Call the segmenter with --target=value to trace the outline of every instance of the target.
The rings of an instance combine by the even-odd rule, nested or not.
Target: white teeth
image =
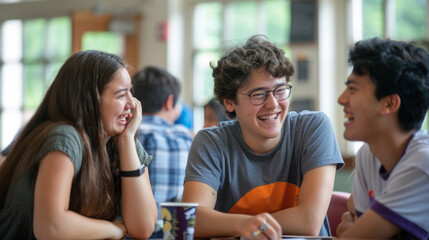
[[[272,120],[276,118],[277,116],[277,114],[272,114],[274,115],[264,116],[260,116],[259,118],[263,120]]]
[[[345,114],[345,118],[352,119],[350,118],[354,118],[352,114],[346,113]]]
[[[122,115],[117,118],[120,120],[126,120],[126,115]]]

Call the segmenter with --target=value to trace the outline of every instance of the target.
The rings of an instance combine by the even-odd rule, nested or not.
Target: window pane
[[[43,60],[44,56],[45,45],[46,27],[46,19],[35,19],[33,20],[28,20],[24,22],[24,34],[23,32],[24,38],[24,60],[27,61]]]
[[[200,49],[215,48],[221,43],[222,37],[222,3],[201,3],[196,6],[195,10],[194,33],[194,44],[196,48]]]
[[[64,59],[71,55],[71,21],[69,17],[61,17],[59,18],[54,18],[49,21],[47,26],[48,32],[48,43],[47,54],[48,58],[60,59]]]
[[[5,63],[2,68],[2,83],[1,102],[3,106],[3,112],[1,112],[0,124],[1,128],[1,140],[2,148],[6,147],[13,139],[21,126],[23,121],[21,109],[22,103],[22,65],[19,63]]]
[[[226,30],[226,39],[235,41],[244,42],[251,36],[258,33],[257,30],[258,23],[257,18],[257,3],[253,1],[248,1],[246,2],[235,2],[227,4],[226,13],[226,22],[225,26]],[[237,42],[231,42],[229,44],[237,45]]]
[[[362,12],[363,30],[362,34],[364,39],[375,37],[384,37],[384,19],[383,0],[362,0]]]
[[[16,109],[12,110],[4,111],[1,115],[2,128],[1,131],[2,135],[1,137],[2,149],[3,149],[9,145],[13,140],[17,134],[23,123],[23,117],[22,113],[20,109]]]
[[[23,105],[24,110],[33,110],[37,108],[41,101],[43,97],[45,91],[44,84],[44,69],[43,64],[25,64],[24,67],[24,80],[23,87],[24,107]]]
[[[422,39],[426,37],[426,14],[427,16],[426,7],[426,0],[395,0],[395,28],[393,35],[395,39],[407,40],[411,40]]]
[[[49,88],[50,84],[52,83],[56,76],[59,70],[64,63],[66,61],[63,61],[59,62],[54,62],[46,65],[46,69],[45,73],[46,73],[45,79],[45,83],[46,89]]]
[[[20,61],[22,57],[22,21],[18,20],[11,20],[7,21],[3,24],[2,41],[2,51],[3,55],[2,58],[4,62],[11,61]]]
[[[118,33],[106,32],[93,32],[89,31],[84,33],[82,37],[82,50],[98,50],[107,52],[120,55],[121,57],[123,54],[123,39],[122,35]]]
[[[219,52],[200,52],[195,55],[194,60],[194,103],[201,106],[210,100],[214,95],[213,91],[214,83],[212,75],[212,70],[209,64],[211,62],[216,65],[216,61],[220,58]]]
[[[6,63],[3,67],[2,76],[2,103],[4,109],[20,109],[22,105],[22,65],[19,63],[9,63],[11,64]]]
[[[270,41],[276,43],[287,44],[289,43],[290,35],[291,14],[290,11],[290,2],[283,0],[269,0],[263,2],[264,18],[263,17],[264,29],[264,33],[269,37]]]

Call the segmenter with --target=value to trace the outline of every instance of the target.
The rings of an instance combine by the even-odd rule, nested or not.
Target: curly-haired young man
[[[253,36],[242,46],[238,46],[229,51],[217,62],[217,66],[212,66],[215,85],[214,90],[216,98],[224,107],[228,116],[236,120],[219,123],[218,127],[207,128],[198,132],[191,147],[186,173],[183,201],[190,202],[198,202],[195,237],[240,236],[249,239],[280,239],[283,234],[319,235],[326,236],[330,234],[326,214],[333,188],[336,169],[342,166],[343,162],[332,127],[326,115],[320,112],[288,112],[291,89],[289,83],[294,73],[293,65],[284,55],[284,51],[278,48],[262,36]]]

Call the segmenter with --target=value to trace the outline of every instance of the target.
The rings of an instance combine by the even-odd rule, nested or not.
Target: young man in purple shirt
[[[337,231],[340,237],[351,238],[408,238],[429,239],[429,232],[429,176],[429,135],[426,131],[420,130],[429,106],[429,55],[425,50],[403,42],[374,38],[358,42],[350,49],[348,61],[354,68],[346,82],[346,89],[338,99],[338,103],[343,106],[346,119],[344,137],[348,140],[366,142],[356,155],[356,166],[353,191],[348,203],[350,212],[344,214]]]

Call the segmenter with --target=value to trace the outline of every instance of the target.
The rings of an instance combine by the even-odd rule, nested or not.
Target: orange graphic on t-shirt
[[[265,212],[272,213],[277,211],[295,206],[297,206],[297,201],[300,189],[299,187],[293,184],[284,182],[277,182],[275,183],[269,184],[257,187],[253,189],[244,195],[229,211],[229,213],[237,213],[254,215]]]

